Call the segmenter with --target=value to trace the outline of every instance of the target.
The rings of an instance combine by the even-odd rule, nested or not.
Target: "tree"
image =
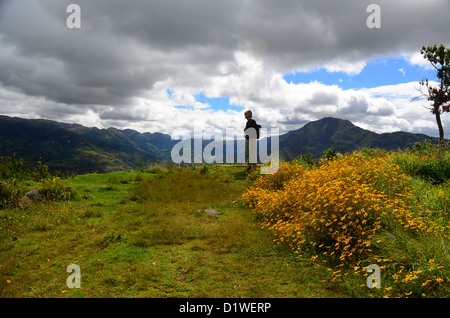
[[[423,46],[420,52],[426,60],[428,60],[437,72],[437,81],[430,83],[428,79],[423,80],[419,83],[422,87],[418,90],[433,104],[427,107],[435,116],[439,131],[440,151],[444,150],[444,131],[441,120],[441,114],[445,112],[450,112],[450,48],[446,48],[442,43],[439,47],[436,43],[434,46],[429,46],[427,47]],[[426,87],[427,91],[423,93],[422,88]],[[415,99],[418,99],[422,96],[420,96]]]

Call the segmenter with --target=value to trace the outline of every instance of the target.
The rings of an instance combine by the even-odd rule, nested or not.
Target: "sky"
[[[21,0],[0,0],[0,115],[28,118],[41,118],[104,128],[134,129],[141,132],[159,132],[171,134],[178,128],[195,129],[210,129],[243,128],[245,124],[244,111],[251,109],[255,120],[265,128],[277,127],[281,133],[301,128],[307,122],[327,117],[348,119],[356,125],[379,133],[401,131],[439,136],[434,117],[426,107],[430,103],[425,99],[411,100],[420,95],[418,82],[425,78],[435,80],[435,72],[419,53],[423,45],[443,44],[450,47],[450,0],[282,0]],[[68,22],[74,22],[73,11],[67,9],[72,2],[80,7],[79,28],[68,28]],[[445,128],[450,127],[450,115],[441,117]],[[379,11],[367,10],[370,4],[377,4]],[[375,28],[369,27],[373,21],[378,23]]]

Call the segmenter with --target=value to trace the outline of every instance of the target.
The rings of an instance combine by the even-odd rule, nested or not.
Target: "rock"
[[[31,205],[33,201],[27,196],[25,196],[27,195],[23,196],[21,200],[19,202],[19,206],[22,207],[27,207]]]
[[[38,189],[33,189],[29,191],[21,198],[21,199],[19,202],[19,206],[22,207],[27,207],[31,205],[34,201],[37,201],[41,199],[41,196]]]
[[[41,196],[40,197],[39,190],[37,189],[33,189],[29,191],[24,195],[32,201],[40,200]]]
[[[204,212],[208,215],[218,215],[222,212],[220,212],[210,207],[209,208],[204,210]]]

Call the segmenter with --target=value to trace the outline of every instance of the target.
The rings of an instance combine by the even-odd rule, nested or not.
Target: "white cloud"
[[[338,61],[335,61],[325,65],[324,68],[329,72],[343,72],[348,74],[349,75],[356,75],[360,73],[364,68],[366,65],[366,61],[357,61],[357,62],[337,60]]]
[[[368,95],[372,99],[380,102],[384,101],[392,106],[393,113],[389,116],[378,118],[377,122],[370,123],[369,127],[378,132],[389,132],[399,130],[417,133],[423,133],[432,136],[438,136],[438,131],[434,116],[426,106],[429,106],[429,102],[425,99],[415,100],[412,99],[421,95],[418,90],[419,86],[417,82],[402,83],[404,84],[382,86],[368,89],[360,90]],[[450,116],[442,115],[443,126],[450,127]]]
[[[432,65],[429,62],[429,61],[423,58],[422,54],[419,52],[411,54],[408,59],[411,65],[417,65],[424,68],[425,69],[433,69]]]

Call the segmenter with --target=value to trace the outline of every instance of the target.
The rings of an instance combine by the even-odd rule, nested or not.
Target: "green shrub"
[[[51,201],[68,201],[74,197],[75,193],[70,187],[66,187],[62,184],[61,184],[59,180],[55,178],[51,179],[46,179],[43,184],[42,188],[40,190],[40,194],[43,199]]]
[[[4,156],[0,156],[0,179],[5,180],[30,180],[39,181],[43,179],[49,178],[51,176],[48,170],[48,166],[44,165],[39,161],[34,165],[29,162],[25,162],[20,158],[16,158],[15,153],[12,157]]]
[[[0,187],[0,208],[16,207],[19,206],[21,198],[24,196],[25,192],[23,184],[23,182],[19,183],[18,184],[14,178],[11,183],[2,185]]]
[[[431,144],[427,143],[416,143],[412,148],[412,150],[405,151],[400,153],[396,153],[393,157],[395,163],[399,165],[405,173],[409,174],[410,176],[417,177],[436,185],[444,183],[450,178],[450,151],[443,152],[439,152],[437,148]]]

